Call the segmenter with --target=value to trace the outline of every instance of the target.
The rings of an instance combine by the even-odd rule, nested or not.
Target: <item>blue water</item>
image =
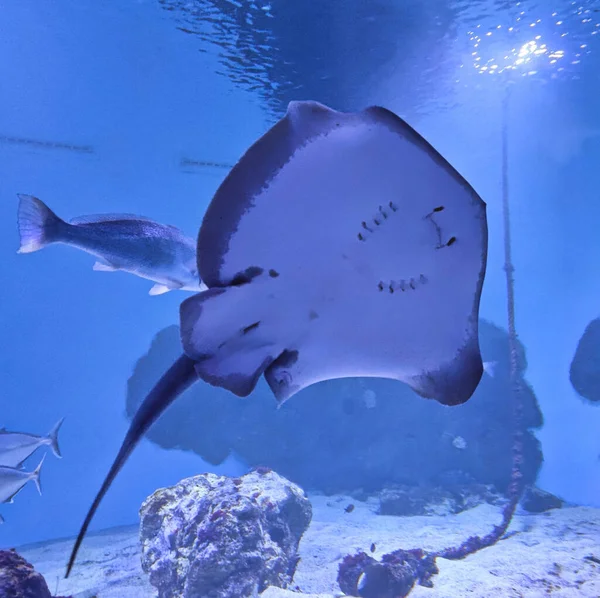
[[[528,355],[527,381],[532,385],[544,415],[544,427],[538,432],[545,458],[537,485],[575,503],[600,506],[600,409],[579,399],[568,379],[569,366],[583,328],[598,315],[600,288],[599,254],[600,113],[597,109],[600,63],[599,3],[555,2],[556,17],[545,3],[521,3],[531,21],[520,26],[520,37],[500,35],[521,14],[493,2],[410,4],[378,1],[353,16],[336,1],[325,10],[317,0],[303,9],[314,12],[314,32],[294,31],[294,14],[281,3],[192,2],[202,22],[173,2],[116,0],[0,1],[0,244],[2,283],[0,294],[0,426],[43,434],[62,416],[66,417],[61,436],[62,461],[49,456],[42,473],[43,497],[31,486],[0,511],[7,521],[0,529],[0,547],[75,534],[127,428],[123,398],[132,368],[158,330],[177,322],[182,292],[149,298],[149,282],[124,274],[94,273],[89,255],[59,246],[30,255],[17,255],[16,193],[36,194],[64,217],[97,212],[135,212],[178,227],[194,237],[205,209],[227,170],[219,166],[182,166],[183,159],[229,165],[280,116],[290,99],[316,99],[340,109],[358,109],[370,104],[383,104],[408,120],[469,180],[488,204],[490,249],[481,316],[504,327],[506,319],[500,195],[500,151],[501,101],[506,73],[489,75],[472,66],[476,57],[502,56],[541,35],[559,52],[564,45],[563,70],[542,53],[531,66],[514,72],[508,122],[514,259],[517,285],[517,328]],[[96,529],[136,522],[138,505],[155,489],[207,469],[227,474],[244,473],[245,465],[233,456],[220,466],[205,464],[195,454],[163,450],[144,440],[114,484],[91,528]],[[37,146],[23,139],[92,147],[90,153]],[[240,36],[230,9],[240,4],[250,15]],[[487,33],[475,49],[477,25]],[[277,34],[262,34],[271,19]],[[485,42],[496,34],[500,49]]]

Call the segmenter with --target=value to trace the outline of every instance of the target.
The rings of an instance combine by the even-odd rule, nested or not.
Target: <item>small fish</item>
[[[370,550],[371,553],[374,553],[376,550],[376,545],[375,543],[371,543]]]
[[[0,503],[12,503],[14,498],[23,488],[29,481],[34,481],[40,495],[42,495],[40,483],[40,472],[45,456],[44,454],[37,468],[32,472],[28,472],[10,467],[0,466]]]
[[[4,428],[0,429],[0,466],[20,468],[25,460],[35,452],[39,448],[45,445],[49,445],[54,453],[58,458],[62,458],[58,443],[58,432],[65,418],[62,418],[52,429],[47,436],[39,436],[25,433],[13,432],[8,431]]]
[[[198,292],[207,288],[199,280],[196,259],[196,243],[174,226],[160,224],[144,217],[128,214],[107,214],[77,217],[68,222],[60,218],[38,198],[28,195],[19,194],[18,223],[20,238],[20,247],[17,253],[28,253],[36,251],[52,243],[62,243],[78,248],[99,258],[92,268],[97,271],[125,271],[157,283],[149,291],[149,295],[159,295],[175,289]]]
[[[461,436],[456,436],[452,441],[453,446],[459,450],[463,450],[467,448],[467,443],[465,439]]]

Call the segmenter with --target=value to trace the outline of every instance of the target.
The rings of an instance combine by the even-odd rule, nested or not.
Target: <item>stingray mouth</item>
[[[441,249],[452,246],[456,241],[456,236],[444,236],[441,225],[437,221],[435,217],[446,209],[446,208],[442,205],[436,207],[424,217],[433,225],[437,240],[436,249]]]
[[[291,373],[286,370],[280,370],[273,374],[272,378],[273,384],[278,388],[285,387],[291,385],[293,379]]]
[[[295,382],[291,369],[298,361],[300,354],[298,350],[284,350],[270,365],[264,372],[264,376],[277,401],[281,403],[289,398],[301,389],[301,386]]]

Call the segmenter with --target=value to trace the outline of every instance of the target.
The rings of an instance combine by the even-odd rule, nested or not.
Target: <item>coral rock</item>
[[[142,567],[149,575],[150,583],[158,589],[159,598],[242,598],[254,596],[269,586],[286,587],[291,582],[299,559],[297,551],[299,542],[312,517],[312,508],[302,489],[269,470],[260,470],[235,479],[207,473],[183,480],[173,487],[158,490],[145,501],[140,510],[141,519]]]
[[[579,395],[593,403],[600,403],[600,318],[596,318],[589,323],[580,339],[570,367],[570,379],[573,386]]]
[[[34,567],[29,563],[14,550],[8,551],[0,551],[0,597],[5,598],[52,598],[51,594],[46,582],[41,574],[35,571]]]
[[[434,587],[430,577],[439,573],[435,560],[435,555],[427,553],[419,549],[411,550],[397,550],[383,556],[380,562],[363,552],[352,555],[347,555],[340,564],[338,570],[338,584],[345,595],[365,598],[403,598],[409,595],[415,583],[428,588]]]
[[[531,486],[526,488],[523,496],[521,500],[521,505],[523,509],[531,513],[541,513],[553,509],[560,508],[564,505],[563,500],[552,494],[533,486]]]
[[[459,484],[443,487],[424,486],[420,487],[402,486],[398,485],[385,488],[379,493],[380,504],[378,513],[382,515],[405,516],[432,515],[442,515],[455,514],[474,507],[482,503],[499,504],[502,499],[491,485],[472,483],[470,484]]]
[[[336,598],[331,594],[325,594],[321,593],[317,594],[310,594],[295,592],[278,588],[273,587],[271,586],[264,591],[260,596],[260,598]]]

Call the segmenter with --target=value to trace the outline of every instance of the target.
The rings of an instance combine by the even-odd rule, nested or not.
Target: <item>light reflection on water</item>
[[[406,115],[451,107],[457,103],[456,90],[461,87],[481,85],[472,75],[498,75],[511,69],[521,75],[549,79],[555,77],[578,77],[583,61],[600,40],[600,0],[563,0],[550,3],[545,0],[514,2],[495,0],[435,0],[431,2],[416,0],[351,0],[290,2],[286,0],[159,0],[161,6],[172,15],[175,26],[184,34],[198,37],[198,51],[217,53],[222,67],[221,73],[243,88],[258,94],[273,117],[279,116],[292,99],[318,98],[325,103],[343,110],[357,109],[369,101],[372,89],[400,74],[407,85],[398,90],[394,108]]]

